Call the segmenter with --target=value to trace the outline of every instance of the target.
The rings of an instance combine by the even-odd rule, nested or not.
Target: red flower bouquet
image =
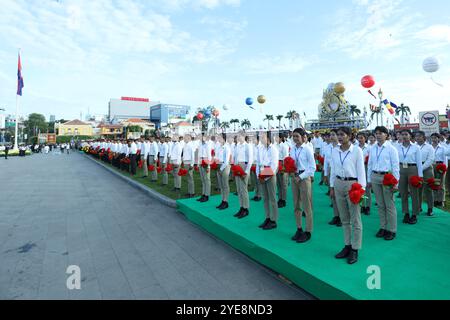
[[[441,181],[437,179],[433,178],[431,178],[427,180],[428,187],[429,186],[433,191],[437,191],[441,190]]]
[[[272,177],[275,175],[272,169],[270,168],[265,168],[260,172],[259,177],[259,179],[263,181]]]
[[[139,156],[140,156],[141,152],[141,150],[137,150],[137,151],[136,155]]]
[[[297,171],[297,169],[296,164],[294,159],[290,157],[287,157],[284,161],[285,172],[290,173],[296,173]]]
[[[211,170],[218,170],[218,166],[217,162],[214,161],[211,165]]]
[[[252,165],[251,170],[251,172],[256,173],[256,165]]]
[[[124,164],[129,165],[131,162],[130,158],[124,158],[123,161]]]
[[[391,189],[391,190],[395,188],[398,184],[399,181],[397,180],[393,174],[389,173],[385,175],[383,181],[383,186]]]
[[[165,169],[167,173],[171,173],[174,169],[172,165],[170,164],[169,163],[166,167],[166,169]]]
[[[187,170],[183,168],[181,168],[180,170],[179,168],[178,176],[183,177],[187,175],[188,174],[188,170]]]
[[[417,188],[417,189],[422,188],[422,187],[424,183],[424,179],[417,176],[412,176],[409,181],[412,187]]]
[[[368,165],[369,161],[369,156],[368,154],[365,158],[365,162],[364,160],[365,165]]]
[[[215,154],[215,150],[211,150],[211,156],[214,157],[215,157],[216,153]]]
[[[111,153],[109,153],[108,157],[109,161],[112,161],[113,159],[113,154]]]
[[[209,161],[203,160],[202,160],[201,164],[202,168],[206,168],[204,169],[208,168],[209,164]]]
[[[362,186],[358,183],[354,183],[349,191],[349,198],[352,203],[356,205],[361,203],[364,199],[365,193],[365,191]]]
[[[199,168],[198,165],[195,165],[194,167],[194,171],[197,172],[199,172]]]
[[[444,175],[447,171],[447,166],[444,164],[439,164],[436,166],[436,170],[439,174]]]
[[[157,169],[157,173],[160,174],[162,173],[162,167],[158,166]]]
[[[153,172],[154,172],[156,168],[155,167],[154,165],[149,165],[148,167],[148,171]]]
[[[323,167],[325,159],[324,158],[324,157],[319,155],[318,154],[317,159],[320,165],[321,164]]]
[[[285,172],[283,164],[283,161],[279,161],[278,170],[279,173],[282,174]]]
[[[237,165],[233,165],[231,169],[234,177],[245,177],[246,175],[245,171],[243,170],[241,166]]]

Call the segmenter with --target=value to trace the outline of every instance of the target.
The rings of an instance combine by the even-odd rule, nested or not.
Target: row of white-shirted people
[[[363,202],[362,213],[370,213],[372,189],[375,195],[380,219],[380,231],[375,236],[393,241],[397,232],[397,215],[394,199],[394,192],[398,187],[391,189],[383,187],[383,176],[391,172],[399,181],[405,223],[415,224],[419,215],[422,191],[411,187],[409,182],[411,176],[428,177],[434,165],[440,162],[441,157],[450,153],[450,149],[441,144],[439,135],[433,135],[433,145],[428,144],[423,133],[418,134],[415,142],[411,142],[412,134],[408,130],[403,131],[401,144],[390,140],[389,131],[384,127],[377,127],[374,134],[367,136],[363,133],[353,134],[349,128],[341,128],[325,135],[319,148],[315,147],[317,136],[311,139],[305,130],[298,129],[286,136],[267,132],[251,137],[242,132],[235,136],[220,135],[211,137],[204,135],[196,139],[190,136],[155,139],[151,138],[134,141],[101,141],[90,143],[90,147],[109,150],[114,154],[114,158],[131,157],[132,174],[136,173],[134,164],[139,156],[143,163],[144,179],[148,174],[147,165],[156,166],[158,161],[162,168],[163,184],[168,184],[168,174],[165,169],[167,165],[173,166],[174,190],[181,190],[181,178],[177,172],[183,167],[187,169],[188,197],[194,197],[194,165],[200,171],[202,186],[202,195],[198,202],[208,202],[211,191],[211,164],[215,162],[218,166],[216,174],[223,201],[216,209],[227,210],[230,192],[229,181],[232,164],[240,166],[246,174],[234,177],[241,210],[235,214],[236,218],[243,219],[249,215],[250,203],[248,188],[250,179],[255,187],[254,201],[260,201],[263,195],[266,220],[259,226],[264,230],[277,229],[278,209],[286,206],[286,195],[290,181],[292,191],[297,231],[291,240],[301,243],[310,241],[313,229],[312,187],[316,170],[315,154],[324,156],[323,180],[330,188],[329,194],[332,202],[334,217],[330,224],[343,227],[345,248],[335,256],[339,259],[346,259],[349,264],[357,262],[362,243],[361,206],[350,201],[348,192],[357,181],[366,191],[367,199]],[[295,160],[296,173],[279,172],[279,163],[289,157]],[[442,189],[437,195],[423,187],[429,207],[428,214],[432,215],[433,196],[442,197]],[[408,196],[413,197],[413,216],[409,215]],[[259,179],[260,173],[267,170],[273,174]],[[157,171],[153,169],[151,179],[157,181]],[[306,218],[306,226],[303,230],[302,217]]]

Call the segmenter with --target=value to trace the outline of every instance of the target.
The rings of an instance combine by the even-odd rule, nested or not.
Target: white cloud
[[[277,56],[265,56],[255,57],[251,59],[247,60],[242,63],[244,68],[251,74],[269,74],[276,75],[274,74],[293,73],[297,73],[303,70],[307,67],[312,65],[318,60],[315,58],[308,59],[299,55],[288,53],[283,55]]]
[[[416,36],[419,39],[424,40],[428,44],[432,43],[435,46],[444,46],[450,44],[450,25],[440,24],[442,25],[433,25],[429,27],[418,32]]]

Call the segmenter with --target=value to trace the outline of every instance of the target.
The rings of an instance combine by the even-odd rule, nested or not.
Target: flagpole
[[[14,150],[18,150],[18,124],[19,120],[18,116],[19,104],[19,99],[17,93],[16,96],[16,113],[15,117],[16,121],[15,126],[15,137],[14,146]]]

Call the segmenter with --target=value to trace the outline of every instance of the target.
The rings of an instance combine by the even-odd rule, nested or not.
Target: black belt
[[[408,166],[409,168],[409,166],[414,167],[418,165],[416,164],[407,164]],[[400,165],[404,165],[404,163],[400,163]]]
[[[373,173],[381,175],[385,175],[389,173],[390,172],[385,172],[373,171]]]
[[[306,170],[302,170],[297,173],[302,174],[305,172],[305,171]]]
[[[344,181],[358,181],[358,179],[356,178],[343,178],[339,176],[337,176],[337,179]]]
[[[444,164],[444,162],[442,161],[436,161],[436,164]]]

